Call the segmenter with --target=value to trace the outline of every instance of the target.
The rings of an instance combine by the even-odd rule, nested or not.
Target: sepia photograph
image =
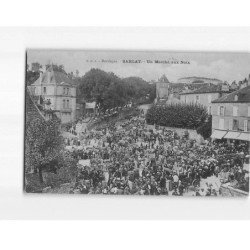
[[[250,54],[237,52],[140,51],[27,49],[26,54],[25,85],[24,175],[24,193],[60,194],[165,196],[200,197],[249,197],[250,125]]]
[[[145,2],[130,0],[124,2],[96,0],[61,2],[45,0],[39,6],[30,0],[24,2],[15,0],[2,2],[0,20],[0,83],[1,87],[0,110],[1,151],[0,158],[0,249],[40,250],[49,249],[77,249],[82,246],[87,249],[113,249],[126,250],[132,248],[147,250],[167,248],[192,250],[231,249],[246,249],[249,233],[250,207],[249,184],[250,152],[250,25],[248,1],[222,3],[214,0],[205,3],[197,0],[166,1],[162,0]]]

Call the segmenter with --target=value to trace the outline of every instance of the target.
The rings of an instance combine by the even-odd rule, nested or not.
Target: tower
[[[169,82],[166,76],[164,75],[163,74],[156,83],[156,96],[157,100],[163,99],[167,100],[169,95]]]

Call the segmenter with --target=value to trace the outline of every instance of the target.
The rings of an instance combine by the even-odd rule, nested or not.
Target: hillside
[[[215,78],[211,78],[203,77],[191,76],[193,77],[187,77],[179,78],[177,81],[177,83],[185,83],[189,84],[194,83],[200,84],[209,83],[218,84],[223,82],[224,81]]]

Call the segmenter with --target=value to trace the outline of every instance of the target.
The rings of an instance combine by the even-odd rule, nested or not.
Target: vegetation
[[[34,171],[39,173],[40,182],[42,183],[43,179],[42,172],[45,170],[49,171],[56,172],[61,154],[63,144],[63,140],[59,132],[58,128],[59,124],[57,119],[48,120],[48,121],[41,119],[33,119],[28,121],[26,124],[25,149],[25,169],[27,173],[31,168],[35,170]]]
[[[74,158],[70,155],[65,152],[63,148],[64,147],[63,138],[60,133],[59,128],[59,120],[57,119],[45,120],[36,118],[28,120],[26,124],[25,149],[25,172],[28,173],[33,169],[38,175],[40,184],[44,184],[43,172],[52,173],[54,174],[54,178],[60,179],[62,183],[66,176],[68,178],[72,178],[76,172],[76,162]]]
[[[31,66],[27,64],[26,67],[26,85],[28,86],[35,82],[39,77],[43,67],[42,66],[40,63],[36,62],[35,62],[31,64]],[[74,78],[74,76],[73,72],[67,73],[66,72],[64,68],[64,65],[50,64],[46,64],[45,67],[46,70],[50,67],[52,66],[53,70],[59,72],[61,72],[67,75],[70,79]],[[79,72],[80,71],[76,70],[76,76],[77,78],[75,80],[77,81]]]
[[[35,82],[39,77],[40,73],[39,74],[40,69],[42,66],[38,63],[32,63],[31,69],[30,70],[30,65],[26,64],[26,75],[25,84],[28,86]]]
[[[140,110],[134,107],[130,107],[132,108],[126,108],[125,110],[121,110],[118,114],[118,112],[111,115],[107,117],[103,117],[98,119],[98,120],[88,126],[92,129],[94,128],[98,130],[105,128],[110,126],[110,124],[114,124],[119,121],[119,122],[127,120],[137,116],[140,114]]]
[[[52,66],[54,71],[65,73],[69,78],[74,80],[77,85],[77,99],[83,99],[89,102],[96,101],[100,108],[103,110],[111,109],[115,107],[123,106],[130,102],[137,104],[152,103],[155,98],[155,84],[150,84],[141,78],[137,77],[133,77],[121,78],[110,72],[109,73],[99,69],[94,68],[87,72],[83,77],[79,77],[79,72],[77,69],[75,76],[73,72],[67,73],[66,72],[63,65],[59,65],[53,64]],[[37,62],[33,62],[31,68],[27,64],[26,71],[26,82],[27,86],[28,86],[35,82],[39,77],[42,66]],[[48,63],[44,68],[52,67]]]
[[[155,95],[155,85],[151,85],[142,79],[137,77],[120,78],[113,73],[112,72],[108,73],[99,69],[91,69],[80,79],[78,79],[78,91],[77,89],[78,98],[83,98],[89,101],[96,101],[102,110],[110,109],[119,106],[123,106],[129,102],[132,102],[138,104],[150,102],[154,101]]]
[[[198,127],[196,131],[197,131],[198,134],[202,135],[205,139],[210,137],[212,133],[212,117],[213,116],[209,115],[207,120],[200,126]]]
[[[148,111],[146,116],[146,120],[148,124],[154,124],[162,126],[175,127],[179,128],[192,129],[196,129],[203,125],[207,121],[208,117],[207,113],[206,108],[200,105],[192,104],[172,104],[168,105],[155,105],[151,107]]]

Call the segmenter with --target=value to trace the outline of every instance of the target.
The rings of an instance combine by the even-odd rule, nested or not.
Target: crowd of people
[[[118,116],[119,114],[123,114],[127,112],[131,113],[135,113],[136,109],[136,108],[132,106],[132,102],[127,104],[123,106],[125,107],[117,107],[103,111],[101,111],[98,109],[94,109],[90,111],[85,114],[80,118],[79,118],[73,123],[69,125],[65,128],[68,133],[69,131],[72,135],[77,136],[79,132],[78,128],[77,128],[80,124],[80,126],[85,123],[86,124],[91,125],[97,127],[96,125],[99,123],[103,125],[106,122],[110,123],[109,120],[113,118]],[[87,131],[87,127],[84,131],[86,133]]]
[[[202,144],[198,144],[195,140],[189,138],[188,132],[181,136],[172,131],[161,128],[156,129],[147,125],[143,116],[137,116],[125,121],[112,124],[98,130],[85,131],[76,139],[71,139],[71,150],[74,157],[78,159],[79,172],[74,186],[70,193],[97,194],[104,194],[145,195],[169,195],[180,196],[184,195],[207,196],[216,196],[220,195],[220,185],[223,183],[228,183],[233,187],[249,192],[249,179],[248,170],[244,169],[243,164],[242,155],[247,156],[249,152],[248,144],[244,142],[229,144],[223,141],[206,141]],[[201,179],[204,185],[201,185]]]

